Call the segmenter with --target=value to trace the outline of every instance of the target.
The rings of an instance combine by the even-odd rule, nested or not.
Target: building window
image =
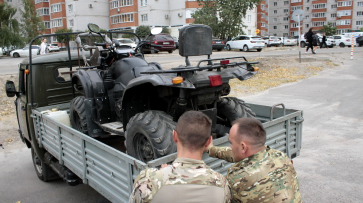
[[[71,19],[69,21],[69,26],[72,27],[74,26],[74,21],[75,20]]]
[[[351,16],[351,10],[342,10],[337,12],[337,16]]]
[[[288,37],[288,33],[283,33],[283,37]]]
[[[49,15],[49,8],[41,8],[36,10],[38,15],[41,16],[45,15]]]
[[[147,0],[141,0],[141,6],[146,6],[147,4]]]
[[[331,7],[332,9],[336,9],[337,8],[337,4],[332,4]]]
[[[247,16],[248,22],[251,22],[251,15],[249,15]]]
[[[357,6],[359,6],[363,7],[363,1],[359,2],[357,2]]]
[[[326,8],[326,4],[324,3],[320,4],[313,4],[313,9],[321,9]]]
[[[119,1],[111,1],[110,4],[110,8],[113,9],[119,7],[118,3],[119,5]]]
[[[265,27],[265,23],[263,22],[261,22],[261,27]]]
[[[309,24],[305,24],[306,28],[309,28]]]
[[[60,12],[61,12],[61,4],[55,4],[51,5],[51,13]]]
[[[35,4],[37,4],[43,2],[49,2],[49,0],[35,0]],[[8,0],[8,2],[9,2],[9,1]]]
[[[283,17],[283,21],[288,21],[289,19],[289,17]]]
[[[277,22],[277,18],[273,18],[273,22]]]
[[[132,22],[134,21],[133,14],[133,13],[129,14],[123,14],[115,16],[111,16],[111,20],[112,24],[124,23],[128,22]]]
[[[248,30],[248,35],[251,35],[251,30]]]
[[[7,0],[7,2],[12,2],[12,0]]]
[[[336,22],[331,22],[333,27],[336,27]]]
[[[340,25],[350,25],[351,24],[351,20],[339,20],[335,22],[337,23],[335,24]]]
[[[293,30],[291,33],[291,36],[295,36],[295,32]]]
[[[282,12],[287,13],[290,11],[288,9],[283,9],[285,10]]]
[[[55,20],[51,20],[52,24],[53,29],[55,27],[62,27],[63,26],[62,21],[62,19],[53,19]]]
[[[261,31],[261,36],[264,36],[265,35],[265,31]]]
[[[363,11],[358,11],[357,14],[357,16],[363,16]]]
[[[73,4],[69,4],[68,7],[68,11],[71,12],[73,11]]]
[[[261,5],[261,10],[265,10],[265,5],[263,5],[265,4]]]
[[[297,28],[298,27],[298,23],[291,23],[291,28]]]
[[[284,5],[289,5],[289,1],[284,1]]]
[[[352,6],[352,2],[350,1],[341,1],[339,2],[338,3],[338,7],[351,6]]]
[[[363,25],[363,21],[356,21],[356,25]]]
[[[312,13],[312,18],[319,18],[326,17],[325,14],[326,13]]]
[[[261,15],[261,18],[265,18],[265,14],[263,12]]]
[[[277,6],[277,2],[274,2],[274,6]]]
[[[289,26],[288,25],[284,25],[284,29],[289,29]]]
[[[310,17],[311,16],[307,15],[306,14],[305,19],[309,19]]]
[[[53,40],[51,41],[55,42],[59,42],[57,40],[57,37],[55,36],[53,36]]]
[[[50,29],[50,22],[48,21],[44,21],[45,30],[46,29]]]
[[[277,10],[274,10],[274,14],[277,14]]]
[[[316,22],[312,22],[312,27],[320,27],[325,25],[326,23],[323,21],[318,21]]]
[[[119,0],[119,5],[120,7],[131,6],[133,5],[133,0]]]
[[[306,11],[309,11],[309,7],[306,7]]]
[[[143,14],[142,16],[141,14],[141,21],[143,22],[147,22],[148,20],[148,15],[147,14]]]
[[[333,18],[336,18],[337,14],[335,13],[331,14],[332,19]]]
[[[291,0],[291,3],[294,3],[301,2],[301,0]]]
[[[291,9],[291,11],[298,10],[296,9],[301,9],[301,6],[292,6]]]
[[[277,29],[277,26],[273,26],[273,29]]]

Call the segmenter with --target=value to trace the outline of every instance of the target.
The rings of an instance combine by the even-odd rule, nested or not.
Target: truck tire
[[[176,145],[173,140],[172,135],[174,129],[176,125],[171,116],[161,111],[154,111],[150,110],[152,111],[147,111],[137,114],[131,118],[127,125],[127,129],[125,133],[126,139],[126,144],[127,154],[140,160],[146,163],[147,162],[160,157],[176,152]]]
[[[227,119],[230,124],[235,120],[240,118],[251,117],[255,117],[256,115],[246,103],[242,100],[238,99],[234,97],[223,97],[219,103],[218,101],[217,108],[217,114],[219,117]]]
[[[72,127],[77,130],[85,134],[88,134],[88,129],[86,115],[85,106],[84,102],[85,98],[84,96],[78,96],[71,101],[70,106],[70,119]]]
[[[31,147],[31,151],[33,164],[37,175],[39,179],[45,182],[47,182],[53,180],[60,179],[59,175],[50,168],[46,163],[42,162],[40,158],[38,156],[33,148],[34,147]]]

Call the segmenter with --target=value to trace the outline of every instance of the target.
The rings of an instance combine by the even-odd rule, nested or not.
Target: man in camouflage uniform
[[[211,144],[208,148],[210,156],[226,160],[227,161],[237,163],[227,170],[227,178],[232,189],[232,202],[254,203],[257,202],[295,202],[302,203],[297,176],[291,161],[283,152],[264,146],[266,139],[266,133],[261,122],[254,118],[242,118],[235,121],[230,131],[229,137],[230,147],[216,147]]]
[[[130,197],[129,202],[230,202],[231,196],[230,187],[225,177],[214,171],[202,161],[202,155],[212,141],[211,132],[211,120],[203,113],[195,111],[188,111],[179,118],[175,131],[173,131],[173,139],[177,146],[177,158],[171,165],[165,166],[159,170],[154,168],[144,169],[136,179],[134,184],[134,188]]]

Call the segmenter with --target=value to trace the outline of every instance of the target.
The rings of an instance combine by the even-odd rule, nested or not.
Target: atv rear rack
[[[179,67],[173,68],[170,70],[163,70],[151,71],[139,72],[142,74],[151,74],[172,73],[193,72],[197,71],[210,70],[217,69],[219,72],[221,68],[225,68],[237,66],[242,65],[247,65],[247,70],[252,71],[253,71],[251,64],[257,64],[260,62],[248,62],[246,58],[243,56],[239,57],[234,57],[222,58],[210,59],[200,60],[196,66]],[[241,58],[245,60],[245,61],[238,62],[234,62],[228,63],[230,62],[226,60],[233,59],[239,59],[237,58]],[[225,64],[218,63],[214,64],[210,62],[214,61],[229,62]],[[209,62],[207,63],[212,65],[202,66],[201,65],[202,62]]]

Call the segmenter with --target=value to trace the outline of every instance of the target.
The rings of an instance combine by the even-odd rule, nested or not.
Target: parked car
[[[133,49],[137,48],[136,47],[136,43],[132,40],[127,38],[121,38],[117,39],[121,45],[128,45]]]
[[[358,37],[356,40],[356,44],[357,42],[358,46],[363,46],[363,36]]]
[[[159,33],[161,34],[151,35],[145,39],[148,41],[151,41],[151,44],[154,45],[160,45],[163,47],[155,47],[151,49],[144,49],[145,52],[157,53],[160,51],[167,51],[170,53],[171,53],[176,49],[174,40],[169,34],[163,33]]]
[[[179,49],[179,43],[177,38],[175,37],[173,37],[175,45],[175,48],[178,49]]]
[[[333,48],[336,44],[336,42],[334,38],[335,37],[330,36],[326,36],[326,40],[327,39],[326,43],[329,48]],[[308,46],[309,42],[305,39],[304,35],[305,34],[301,35],[300,41],[300,45],[301,47],[305,47]],[[319,43],[323,43],[322,42],[323,35],[322,35],[319,33],[317,34],[319,38]]]
[[[238,49],[241,51],[247,51],[255,49],[256,50],[259,52],[263,49],[265,45],[263,40],[261,40],[260,36],[250,36],[242,35],[244,36],[239,36],[234,38],[226,43],[226,48],[229,52],[232,49]]]
[[[344,35],[335,35],[333,36],[336,44],[337,45],[342,48],[344,48],[346,46],[351,47],[352,43],[351,40],[352,39]],[[354,45],[356,45],[356,42],[354,42]]]
[[[212,38],[212,49],[214,50],[221,51],[225,46],[225,42],[222,40],[218,38]]]
[[[13,58],[24,56],[29,56],[29,46],[27,46],[22,49],[16,49],[10,52],[10,56],[15,57]],[[40,47],[36,45],[33,45],[31,46],[32,50],[32,55],[39,55],[40,53]]]
[[[297,39],[285,37],[278,37],[278,39],[281,45],[284,46],[295,46],[297,43]]]
[[[266,47],[267,45],[267,47],[274,46],[280,46],[280,43],[277,37],[275,36],[271,36],[269,37],[268,36],[260,38],[264,41]]]
[[[60,47],[59,49],[58,44],[48,44],[47,47],[48,53],[53,52],[59,52],[60,51]]]
[[[3,50],[0,46],[0,57],[3,57],[3,53],[4,55]]]

